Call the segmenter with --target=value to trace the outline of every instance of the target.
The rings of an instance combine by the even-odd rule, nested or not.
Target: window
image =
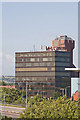
[[[35,61],[35,58],[31,58],[30,61],[33,61],[31,62]]]
[[[48,80],[52,80],[52,78],[48,78]]]
[[[43,61],[48,61],[48,58],[43,58]]]
[[[64,53],[66,52],[62,53],[64,52],[55,52],[56,57],[57,56],[60,56],[65,57],[63,56],[70,57],[70,53],[68,52]]]
[[[42,63],[43,59],[43,58],[39,58],[39,59]]]
[[[70,60],[70,58],[64,57],[55,57],[55,61],[69,62]]]
[[[48,67],[48,71],[51,71],[51,67]]]
[[[24,61],[23,57],[22,59],[22,63]]]
[[[23,54],[19,54],[19,57],[23,57]]]
[[[70,73],[68,72],[55,72],[55,76],[70,76]]]
[[[27,67],[31,66],[31,63],[26,63],[26,65]]]
[[[47,61],[52,61],[52,57],[51,57],[47,59],[49,60]]]
[[[64,62],[55,62],[55,66],[64,66],[66,67],[70,66],[70,63]]]
[[[39,58],[35,58],[35,61],[39,61]]]

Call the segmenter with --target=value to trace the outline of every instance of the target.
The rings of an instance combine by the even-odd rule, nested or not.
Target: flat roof
[[[56,52],[63,53],[71,53],[68,51],[60,51],[54,50],[56,51],[31,51],[33,52],[26,51],[22,52],[24,51],[17,52],[19,51],[16,51],[15,54],[20,54],[33,53],[48,53],[53,52],[58,53]]]
[[[65,68],[65,70],[70,71],[80,71],[80,68]]]

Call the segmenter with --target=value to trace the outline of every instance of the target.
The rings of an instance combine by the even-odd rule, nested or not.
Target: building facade
[[[71,87],[71,77],[74,77],[78,75],[73,71],[65,71],[65,68],[75,68],[74,64],[73,63],[73,50],[75,46],[75,41],[71,38],[64,35],[65,36],[60,36],[55,39],[52,41],[52,45],[51,47],[45,46],[41,46],[41,51],[35,52],[16,52],[15,55],[15,87],[19,89],[26,89],[26,80],[28,83],[27,89],[28,93],[28,96],[33,96],[37,94],[38,93],[43,97],[53,97],[54,92],[57,90],[61,92],[63,90],[64,93],[64,90],[70,88],[68,87]],[[70,91],[72,91],[69,89],[68,94],[69,97],[71,95]]]
[[[26,89],[26,80],[28,83],[27,89],[28,93],[28,96],[33,96],[37,94],[38,93],[43,97],[53,97],[54,92],[57,90],[61,91],[61,88],[66,88],[66,87],[71,85],[70,81],[71,75],[69,71],[65,71],[66,66],[67,67],[70,67],[71,61],[70,52],[66,51],[50,51],[46,50],[48,51],[32,52],[16,52],[15,55],[15,87],[19,89]]]

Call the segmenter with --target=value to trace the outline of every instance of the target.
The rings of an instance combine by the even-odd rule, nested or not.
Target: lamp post
[[[26,80],[26,109],[27,107],[27,91],[28,81],[31,79],[24,79],[25,82]]]
[[[5,116],[5,95],[9,95],[8,94],[4,94],[4,118]]]
[[[64,88],[59,89],[62,91],[62,95],[66,95],[67,97],[67,88],[70,88],[70,86],[68,86]]]
[[[62,96],[64,96],[64,88],[60,88],[60,89],[62,92]]]
[[[70,88],[70,86],[67,86],[65,89],[65,94],[67,97],[67,88]]]
[[[26,109],[27,107],[27,88],[28,82],[26,80]]]

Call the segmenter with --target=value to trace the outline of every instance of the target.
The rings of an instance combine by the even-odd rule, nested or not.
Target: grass
[[[26,107],[14,105],[5,104],[5,107],[6,106],[15,107],[22,108],[26,108]],[[0,105],[3,106],[4,106],[4,104],[2,102]]]

